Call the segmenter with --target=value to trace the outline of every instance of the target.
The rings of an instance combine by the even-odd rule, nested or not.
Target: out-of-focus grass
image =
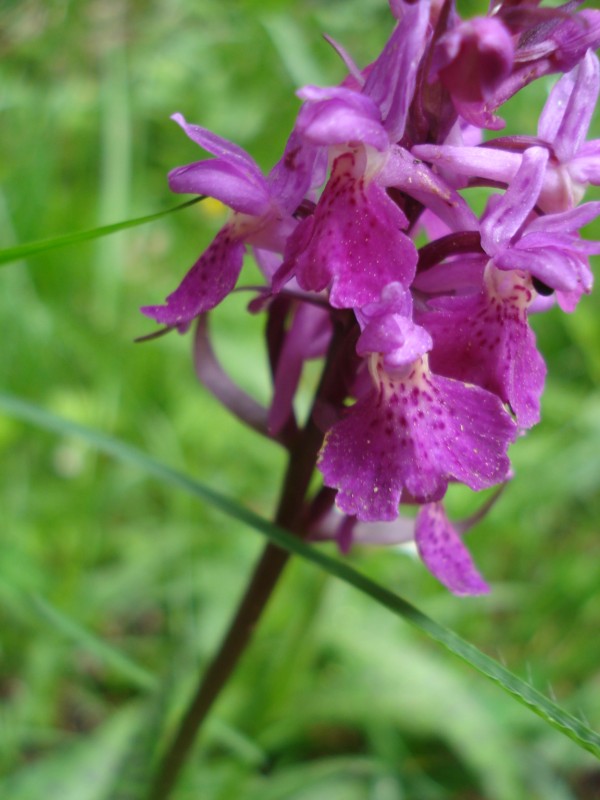
[[[46,797],[100,798],[128,754],[129,741],[144,729],[147,676],[174,675],[174,707],[183,703],[197,671],[218,640],[261,544],[244,529],[85,448],[4,418],[0,420],[1,479],[0,638],[0,795],[16,800]],[[201,156],[168,118],[175,110],[245,146],[266,169],[278,158],[298,105],[292,91],[302,82],[334,82],[344,74],[336,56],[319,38],[323,30],[344,43],[362,65],[372,59],[392,28],[385,2],[372,0],[303,3],[207,0],[60,2],[22,1],[0,5],[0,146],[0,236],[4,245],[110,222],[173,205],[164,177],[169,168]],[[177,798],[413,798],[568,799],[593,797],[598,774],[589,757],[436,649],[343,587],[328,583],[307,566],[293,565],[279,589],[251,649],[218,706]],[[229,418],[193,379],[189,337],[174,336],[135,346],[132,339],[153,329],[137,306],[162,301],[222,222],[217,208],[202,205],[107,241],[44,254],[0,271],[0,313],[4,329],[0,359],[4,387],[66,416],[116,434],[268,514],[276,497],[283,461],[281,453]],[[353,558],[374,577],[405,594],[598,727],[600,723],[599,560],[600,478],[600,301],[593,295],[571,317],[555,311],[534,322],[550,369],[542,424],[513,447],[516,478],[492,513],[468,540],[494,591],[488,599],[459,600],[448,595],[412,559],[395,550],[357,552]],[[215,343],[234,374],[260,398],[267,395],[261,319],[245,314],[246,297],[235,294],[215,315]],[[511,109],[511,127],[533,133],[548,81]],[[473,508],[471,496],[454,490],[450,503],[457,514]],[[92,640],[116,651],[110,658]]]

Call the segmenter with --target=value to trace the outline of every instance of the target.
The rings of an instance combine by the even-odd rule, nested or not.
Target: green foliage
[[[133,468],[116,463],[66,432],[57,438],[5,416],[0,419],[1,478],[0,639],[0,796],[23,800],[50,797],[102,800],[141,796],[146,761],[172,727],[237,602],[260,542],[241,527]],[[146,0],[19,1],[0,4],[2,57],[0,234],[3,248],[108,224],[176,205],[166,188],[165,172],[199,155],[168,117],[176,111],[241,143],[267,168],[278,155],[298,105],[292,91],[300,83],[337,81],[343,73],[336,56],[319,38],[324,30],[343,43],[362,65],[370,60],[391,30],[385,2],[378,0],[333,0],[329,2]],[[592,797],[600,774],[593,758],[363,596],[299,563],[289,569],[245,658],[206,729],[175,798],[434,800],[453,798],[584,800]],[[187,338],[175,336],[134,346],[132,339],[153,330],[137,306],[163,300],[221,223],[215,206],[204,204],[104,240],[26,255],[0,272],[0,310],[4,331],[0,362],[5,388],[73,421],[108,432],[220,490],[267,518],[277,495],[282,453],[232,421],[195,382]],[[600,725],[598,610],[600,487],[600,299],[588,297],[572,317],[554,312],[536,320],[540,346],[550,364],[543,423],[513,448],[516,478],[494,510],[468,540],[494,590],[488,599],[458,600],[445,593],[404,550],[358,551],[350,557],[372,579],[403,594],[597,729]],[[266,397],[266,371],[260,341],[262,320],[243,313],[247,297],[236,295],[216,315],[215,342],[232,372],[250,392]],[[530,133],[545,86],[512,112]],[[468,513],[481,501],[457,490],[450,499],[456,514]]]

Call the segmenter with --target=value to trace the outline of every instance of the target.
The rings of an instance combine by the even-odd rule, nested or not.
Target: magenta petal
[[[496,394],[513,409],[519,425],[525,429],[538,423],[540,415],[540,400],[544,385],[546,370],[544,362],[536,347],[535,335],[528,324],[526,310],[533,297],[529,279],[519,273],[503,273],[490,266],[486,271],[486,288],[479,295],[441,299],[430,303],[434,310],[422,315],[418,320],[432,334],[434,346],[429,359],[434,372],[462,381],[471,382]]]
[[[564,212],[544,215],[536,219],[528,225],[524,235],[520,241],[524,242],[532,234],[549,234],[547,244],[552,245],[552,237],[556,234],[567,233],[574,234],[582,227],[590,223],[600,215],[600,201],[592,201]]]
[[[188,123],[180,112],[170,116],[184,131],[189,138],[205,150],[218,157],[251,171],[258,176],[262,176],[260,169],[254,160],[239,146],[200,126]]]
[[[539,138],[549,142],[553,142],[558,132],[573,90],[576,69],[561,77],[553,87],[539,117],[537,131]]]
[[[169,174],[169,187],[173,192],[206,195],[216,199],[238,212],[258,216],[266,212],[271,201],[265,180],[258,182],[251,180],[235,165],[216,159],[197,162],[174,169]]]
[[[382,119],[390,141],[397,142],[403,134],[410,105],[414,93],[418,68],[425,45],[428,31],[430,1],[420,0],[414,3],[398,2],[393,3],[393,12],[399,21],[397,26],[369,73],[363,91],[366,96],[370,97],[380,110]]]
[[[272,435],[279,433],[293,413],[293,402],[304,364],[309,359],[323,356],[329,342],[331,330],[329,316],[324,309],[305,303],[300,303],[295,310],[293,319],[282,345],[274,377],[274,387],[273,398],[269,412],[268,427]]]
[[[432,341],[430,336],[424,328],[414,324],[410,318],[403,317],[398,314],[389,314],[375,319],[366,326],[357,343],[357,352],[363,356],[373,353],[379,353],[383,355],[384,366],[387,371],[394,371],[410,364],[430,350],[432,346]]]
[[[231,226],[226,226],[217,235],[211,244],[185,276],[178,288],[167,297],[165,306],[146,306],[141,308],[142,313],[162,324],[178,328],[183,333],[198,314],[216,306],[234,287],[242,266],[244,251],[244,243],[233,236]]]
[[[580,272],[580,259],[575,255],[554,247],[547,246],[539,249],[529,249],[518,247],[511,248],[501,252],[494,260],[494,264],[497,268],[509,271],[514,270],[526,271],[537,278],[544,284],[556,290],[571,291],[578,287]]]
[[[302,238],[309,234],[310,239],[304,248],[294,247],[297,256],[295,260],[296,277],[300,286],[307,291],[320,291],[331,285],[330,302],[335,308],[356,308],[379,300],[382,289],[386,284],[397,281],[408,287],[415,274],[417,252],[412,242],[401,230],[406,224],[406,218],[381,187],[373,181],[367,183],[357,162],[365,158],[363,153],[357,151],[341,155],[335,162],[332,174],[317,207],[311,225],[303,225]]]
[[[314,144],[328,146],[352,142],[367,144],[381,151],[385,151],[389,145],[388,135],[382,125],[379,109],[371,99],[364,95],[343,87],[324,89],[307,85],[297,94],[306,101],[300,111],[297,122],[297,129],[301,135]]]
[[[525,152],[518,170],[504,195],[491,205],[485,213],[481,226],[481,242],[484,249],[490,256],[494,255],[512,239],[526,220],[535,205],[542,186],[549,153],[544,148],[532,147]]]
[[[276,199],[278,207],[289,214],[293,214],[311,187],[321,186],[325,179],[327,166],[327,155],[325,150],[303,140],[295,129],[289,137],[283,156],[274,166],[271,170],[268,177],[268,184],[271,195]]]
[[[598,59],[592,51],[588,52],[577,68],[577,74],[571,95],[556,136],[554,140],[554,149],[560,161],[565,161],[571,158],[579,149],[584,142],[594,113],[600,87],[600,79]]]
[[[425,359],[420,359],[405,379],[392,379],[379,368],[380,386],[358,401],[327,434],[319,462],[325,484],[338,489],[337,505],[343,511],[365,521],[396,519],[403,488],[419,501],[441,500],[450,479],[458,479],[477,491],[504,480],[509,468],[506,448],[515,436],[515,425],[496,396],[479,388],[430,374]]]
[[[396,187],[422,203],[426,209],[430,209],[453,230],[476,230],[479,222],[465,201],[456,191],[424,164],[416,160],[410,152],[398,146],[391,149],[389,157],[381,172],[380,180],[384,185]]]
[[[461,175],[485,178],[499,182],[508,183],[516,173],[521,163],[521,156],[516,153],[484,146],[480,147],[448,145],[432,145],[425,144],[413,146],[411,153],[417,158],[422,159],[441,169],[455,172]]]
[[[514,52],[513,40],[505,25],[498,19],[486,17],[476,17],[459,24],[440,37],[434,51],[432,70],[439,73],[439,77],[454,99],[470,103],[483,101],[501,84],[512,68]]]
[[[584,183],[590,183],[593,185],[600,185],[600,140],[596,139],[585,143],[580,149],[578,153],[569,164],[569,172],[574,180]]]
[[[461,538],[448,519],[441,503],[432,503],[422,506],[416,519],[415,540],[420,556],[428,570],[445,586],[456,595],[477,595],[489,592],[489,587],[478,572],[470,555]]]

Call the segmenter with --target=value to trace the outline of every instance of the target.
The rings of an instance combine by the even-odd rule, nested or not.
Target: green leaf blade
[[[325,554],[209,487],[168,466],[157,461],[129,445],[95,430],[65,420],[19,398],[0,393],[0,408],[13,417],[59,434],[80,437],[97,449],[121,461],[139,468],[170,485],[203,500],[227,515],[262,533],[274,544],[312,563],[329,574],[349,584],[430,637],[477,671],[497,684],[508,694],[581,747],[600,759],[600,735],[500,664],[448,629],[440,625],[399,596],[376,583],[350,566]]]
[[[44,252],[111,235],[127,229],[150,223],[202,201],[205,196],[199,196],[174,207],[148,215],[102,226],[95,228],[21,244],[0,250],[0,266],[13,262]]]

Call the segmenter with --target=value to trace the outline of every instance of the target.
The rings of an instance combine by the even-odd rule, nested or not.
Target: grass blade
[[[132,660],[118,649],[110,645],[68,617],[39,595],[33,595],[29,598],[32,607],[36,614],[48,625],[52,626],[63,635],[119,673],[133,686],[143,691],[154,690],[158,684],[154,675]]]
[[[201,499],[231,517],[262,533],[273,543],[316,565],[328,573],[348,583],[432,638],[486,677],[495,682],[507,693],[565,735],[600,759],[600,735],[546,697],[506,668],[448,629],[440,625],[399,596],[376,583],[350,566],[299,540],[287,532],[211,488],[150,457],[144,453],[120,441],[95,430],[65,420],[19,398],[0,393],[0,408],[13,417],[59,434],[80,437],[90,445],[115,458],[139,468],[160,480]]]
[[[111,235],[120,231],[149,223],[195,204],[204,199],[204,196],[199,196],[177,206],[152,214],[102,226],[87,230],[67,234],[14,246],[0,250],[0,266],[43,252]]]

